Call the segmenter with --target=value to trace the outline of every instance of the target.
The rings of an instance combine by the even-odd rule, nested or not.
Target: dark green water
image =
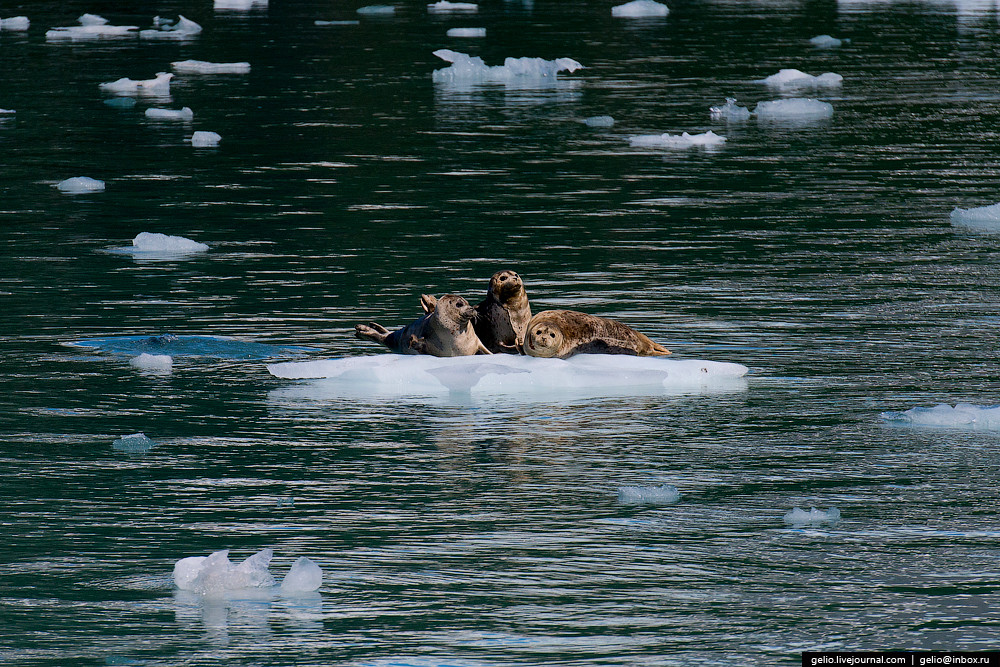
[[[1000,36],[995,5],[971,2],[672,2],[666,20],[612,20],[609,3],[483,1],[476,16],[433,16],[422,3],[399,4],[396,16],[320,28],[313,20],[354,19],[358,4],[280,1],[250,12],[214,12],[210,2],[163,2],[123,11],[117,2],[5,3],[0,16],[29,15],[29,33],[0,32],[0,107],[17,111],[0,119],[0,474],[2,481],[0,568],[0,663],[15,665],[793,665],[803,650],[995,649],[1000,623],[999,436],[988,430],[894,428],[882,423],[879,412],[963,401],[986,407],[999,402],[996,339],[1000,298],[1000,236],[951,226],[950,210],[1000,202]],[[744,390],[688,395],[385,398],[327,395],[313,384],[279,380],[252,353],[176,356],[169,375],[135,370],[125,355],[66,346],[81,339],[172,334],[321,349],[303,359],[378,353],[351,334],[358,321],[402,325],[416,317],[420,292],[482,294],[491,273],[506,266],[523,275],[535,310],[572,308],[623,319],[683,357],[739,362],[751,368]],[[273,546],[276,577],[303,554],[324,568],[324,585],[312,598],[241,594],[217,600],[175,591],[170,574],[177,559],[229,548],[235,560]],[[748,106],[784,95],[753,82],[787,67],[844,75],[842,88],[806,93],[834,104],[832,119],[800,124],[715,123],[707,110],[732,95]],[[431,83],[439,47],[467,52],[499,65],[506,56],[570,57],[587,67],[548,85],[450,87]],[[86,12],[147,29],[154,15],[191,17],[205,32],[187,43],[46,43],[44,32]],[[135,109],[110,109],[97,84],[123,77],[146,79],[182,59],[252,63],[249,75],[177,75],[168,100],[140,97]],[[111,252],[144,231],[181,235],[211,245],[207,254],[156,259]],[[729,139],[716,151],[632,149],[629,135],[711,130]],[[664,507],[619,504],[620,486],[675,484],[682,498]],[[787,526],[781,517],[794,506],[841,509],[836,525]],[[70,197],[52,186],[74,175],[106,180],[106,192]],[[145,455],[116,451],[114,439],[144,431],[157,445]],[[146,120],[148,106],[194,109],[190,124]],[[218,149],[194,149],[185,141],[195,129],[220,133]],[[838,49],[816,50],[807,40],[823,33],[853,40]],[[487,27],[486,39],[447,39],[447,27]],[[582,119],[607,113],[618,121],[611,129],[587,128]]]

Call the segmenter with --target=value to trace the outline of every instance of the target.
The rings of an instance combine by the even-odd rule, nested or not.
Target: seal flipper
[[[386,340],[388,336],[388,331],[382,326],[373,322],[368,325],[359,324],[355,326],[355,334],[357,338],[374,342],[379,344],[386,345]]]
[[[432,295],[422,294],[420,298],[422,308],[424,313],[428,314],[432,313],[436,309],[437,299],[436,297]]]

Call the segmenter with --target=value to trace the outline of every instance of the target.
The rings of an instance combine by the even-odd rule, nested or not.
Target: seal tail
[[[382,326],[373,322],[368,325],[359,324],[355,326],[355,336],[360,339],[367,340],[381,344],[385,346],[388,335],[388,331]]]

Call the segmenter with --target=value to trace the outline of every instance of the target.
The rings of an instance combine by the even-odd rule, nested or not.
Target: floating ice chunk
[[[178,588],[210,596],[222,595],[229,591],[246,589],[270,587],[274,585],[274,580],[268,569],[274,551],[268,548],[254,554],[238,565],[231,563],[228,557],[229,550],[217,551],[206,557],[192,557],[184,558],[175,563],[173,574],[174,583]]]
[[[993,430],[1000,429],[1000,406],[981,406],[965,403],[959,403],[953,407],[944,403],[933,407],[917,407],[901,412],[890,411],[881,413],[880,417],[886,421],[916,426],[966,428]]]
[[[601,115],[599,116],[594,116],[586,118],[583,122],[589,127],[600,128],[609,128],[614,126],[615,120],[612,116],[606,115]]]
[[[281,592],[309,592],[317,590],[322,585],[322,571],[320,567],[307,557],[299,557],[293,564],[281,583]]]
[[[11,109],[4,109],[0,108],[0,115],[12,115],[16,113],[16,111]]]
[[[30,20],[25,16],[18,16],[5,19],[0,19],[0,30],[5,31],[27,31],[30,26]]]
[[[992,205],[965,209],[956,207],[950,215],[951,224],[987,230],[1000,230],[1000,203]]]
[[[250,72],[251,68],[250,62],[218,63],[195,60],[187,60],[183,61],[176,61],[171,63],[172,68],[178,73],[191,74],[211,74],[234,73],[242,74]]]
[[[154,442],[148,438],[145,434],[140,432],[134,434],[123,436],[113,441],[112,446],[114,450],[132,453],[138,453],[147,452],[155,446]]]
[[[447,30],[446,37],[470,38],[480,38],[486,36],[486,28],[452,28]]]
[[[202,33],[202,27],[198,24],[188,19],[180,14],[178,20],[172,23],[167,20],[156,17],[154,21],[155,28],[140,31],[139,35],[140,39],[164,40],[179,40],[188,39]]]
[[[783,515],[783,519],[785,523],[795,525],[816,524],[825,523],[834,524],[840,519],[841,515],[840,511],[835,507],[831,507],[825,512],[814,507],[807,511],[797,507]]]
[[[658,505],[675,503],[680,497],[680,493],[676,487],[671,485],[661,486],[623,486],[618,489],[618,503],[628,505]]]
[[[428,12],[433,13],[466,12],[478,12],[478,4],[474,3],[460,2],[451,2],[448,0],[441,0],[438,2],[426,5]]]
[[[105,182],[101,180],[95,179],[88,177],[72,177],[59,182],[56,186],[60,191],[70,194],[77,194],[95,192],[101,192],[105,190]]]
[[[140,369],[168,373],[172,371],[173,358],[168,355],[156,355],[147,353],[143,353],[138,356],[130,360],[130,365],[135,368]]]
[[[809,40],[811,44],[818,48],[836,48],[841,46],[845,43],[849,43],[850,39],[839,39],[825,34],[814,37]]]
[[[685,132],[680,135],[672,135],[665,133],[658,135],[641,135],[629,137],[631,147],[654,148],[685,149],[695,147],[715,147],[725,143],[726,137],[717,135],[710,130],[704,133],[693,135]]]
[[[217,133],[209,131],[197,131],[192,134],[191,141],[193,147],[213,147],[218,145],[221,140],[221,136]]]
[[[101,16],[87,13],[86,13],[78,17],[78,22],[83,26],[90,26],[105,25],[109,23],[108,19]]]
[[[138,26],[120,26],[108,25],[108,20],[100,16],[91,14],[85,14],[78,17],[79,26],[59,27],[46,31],[46,39],[55,41],[62,40],[80,41],[132,37],[136,35],[134,31],[138,30]]]
[[[632,1],[612,8],[612,16],[617,17],[633,18],[652,17],[660,17],[668,15],[669,11],[667,5],[651,0],[634,0]]]
[[[193,119],[193,111],[188,107],[184,107],[179,110],[175,110],[159,108],[148,108],[145,112],[145,116],[152,119],[167,120],[174,120],[189,121]]]
[[[832,117],[834,110],[832,105],[828,103],[809,98],[791,98],[787,99],[759,102],[754,109],[754,114],[761,120],[812,120],[828,118]]]
[[[133,248],[139,251],[165,253],[181,253],[204,252],[210,250],[208,245],[184,237],[167,235],[160,233],[140,232],[133,240]]]
[[[726,104],[722,106],[718,106],[710,107],[710,114],[713,119],[723,120],[729,122],[736,122],[748,120],[751,114],[748,108],[736,104],[736,98],[726,98]]]
[[[364,6],[356,10],[358,14],[372,16],[387,15],[391,15],[395,14],[395,6],[391,5],[371,5],[367,6]]]
[[[214,9],[243,10],[249,10],[255,7],[268,7],[268,0],[214,0]]]
[[[432,77],[435,82],[502,82],[527,79],[554,80],[558,72],[565,71],[572,72],[584,67],[578,62],[568,58],[561,58],[554,60],[526,57],[505,59],[504,65],[489,66],[479,57],[471,57],[466,54],[447,49],[433,51],[433,55],[453,64],[448,67],[434,71]]]
[[[169,95],[170,81],[173,77],[173,73],[159,72],[155,78],[147,80],[133,80],[123,77],[113,82],[99,83],[99,88],[105,92],[119,94],[136,94]]]
[[[842,85],[843,78],[841,75],[829,72],[816,76],[811,75],[796,69],[784,69],[758,82],[777,88],[809,87],[813,88],[836,87]]]

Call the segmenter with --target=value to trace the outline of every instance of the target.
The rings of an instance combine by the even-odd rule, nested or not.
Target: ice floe
[[[456,12],[471,13],[478,12],[478,4],[474,3],[460,2],[452,2],[448,0],[441,0],[438,2],[426,5],[429,13],[447,13]]]
[[[147,252],[185,253],[200,252],[208,252],[209,245],[180,236],[167,235],[162,233],[142,232],[135,236],[131,245],[137,250]]]
[[[214,0],[214,9],[233,10],[238,10],[247,11],[255,8],[268,7],[268,0]]]
[[[617,17],[633,18],[654,17],[660,17],[668,15],[669,9],[665,4],[657,2],[653,0],[632,0],[634,1],[612,7],[612,16]]]
[[[134,80],[124,77],[112,82],[100,83],[99,87],[102,91],[117,94],[136,94],[169,95],[170,81],[175,74],[166,72],[158,72],[154,79],[142,80]]]
[[[820,35],[814,37],[809,40],[812,45],[818,48],[836,48],[841,46],[845,43],[849,43],[850,39],[839,39],[826,34]]]
[[[79,26],[58,27],[48,30],[45,34],[46,40],[57,41],[61,40],[80,41],[121,38],[126,37],[136,37],[139,26],[117,26],[108,24],[108,20],[100,16],[91,14],[85,14],[78,18]]]
[[[209,131],[195,131],[190,140],[193,147],[213,147],[218,145],[221,140],[221,136],[217,133]]]
[[[832,104],[809,98],[789,98],[785,99],[759,102],[753,112],[759,120],[781,120],[800,121],[825,119],[833,116],[834,110]]]
[[[441,358],[425,355],[380,354],[323,360],[269,364],[267,368],[272,375],[286,379],[313,379],[318,395],[394,394],[399,395],[420,395],[452,393],[516,394],[538,392],[547,395],[555,391],[576,391],[610,393],[645,393],[676,389],[683,393],[688,389],[702,390],[717,387],[721,390],[742,389],[747,368],[740,364],[699,360],[683,360],[619,355],[583,354],[564,359],[548,359],[502,355]]]
[[[609,128],[614,126],[615,120],[611,115],[601,115],[599,116],[594,116],[584,119],[584,124],[590,127],[599,128]]]
[[[30,26],[30,21],[28,17],[24,16],[17,16],[4,19],[0,19],[0,31],[7,31],[11,32],[18,31],[27,31]]]
[[[1000,203],[987,206],[964,209],[956,207],[950,215],[951,224],[985,230],[993,230],[1000,231]]]
[[[480,38],[486,36],[486,28],[452,28],[447,30],[446,36],[450,37],[467,38]]]
[[[704,133],[692,135],[686,132],[679,135],[673,135],[666,133],[660,134],[631,136],[628,140],[632,147],[651,148],[685,149],[695,147],[715,147],[725,143],[726,137],[718,135],[710,130]]]
[[[139,34],[140,39],[155,40],[182,40],[189,39],[198,35],[202,32],[202,27],[198,24],[180,14],[178,20],[174,22],[158,17],[154,17],[154,24],[156,27],[152,29],[141,30]]]
[[[757,82],[776,88],[828,88],[841,86],[843,81],[842,75],[830,72],[814,76],[797,69],[784,69]]]
[[[173,365],[173,360],[171,356],[145,353],[143,353],[129,360],[130,366],[141,370],[145,370],[163,373],[171,373]]]
[[[273,549],[267,548],[252,555],[239,564],[232,563],[229,559],[229,550],[218,551],[206,556],[195,556],[184,558],[176,562],[173,571],[173,579],[177,588],[207,596],[223,596],[230,592],[251,589],[267,589],[275,586],[275,581],[269,570],[270,563],[273,557]],[[285,593],[312,592],[322,585],[322,570],[308,558],[300,557],[293,565],[284,579],[280,590]]]
[[[227,359],[260,360],[300,357],[307,353],[320,351],[319,348],[300,346],[275,345],[243,340],[224,336],[186,335],[163,334],[152,336],[116,336],[76,340],[64,344],[70,347],[80,348],[114,354],[127,355],[131,357],[144,354],[157,355]]]
[[[96,192],[101,192],[105,190],[105,182],[101,180],[95,179],[88,177],[73,177],[64,180],[56,184],[57,189],[65,193],[72,194],[78,194]]]
[[[391,5],[368,5],[357,9],[356,12],[361,15],[370,16],[387,16],[395,14],[395,6]]]
[[[212,74],[235,73],[241,74],[250,72],[251,68],[250,62],[218,63],[196,60],[186,60],[182,61],[176,61],[171,63],[172,69],[178,73],[189,74]]]
[[[184,107],[179,110],[175,110],[159,108],[147,108],[144,115],[148,118],[162,120],[173,120],[188,121],[192,120],[194,115],[192,110],[188,107]]]
[[[140,432],[120,437],[112,442],[112,448],[115,450],[130,453],[142,453],[147,452],[155,446],[155,443],[144,434]]]
[[[560,71],[573,72],[584,67],[580,63],[569,58],[560,58],[553,60],[528,57],[516,58],[510,57],[506,58],[503,65],[491,66],[486,65],[482,58],[446,49],[440,49],[433,52],[435,56],[450,63],[449,67],[435,70],[432,75],[434,82],[486,82],[490,83],[507,82],[514,80],[554,80]]]
[[[16,111],[11,109],[4,109],[0,108],[0,115],[12,115],[16,114]]]
[[[786,513],[783,517],[784,522],[788,524],[795,525],[822,524],[822,523],[835,524],[841,517],[841,512],[835,507],[831,507],[825,511],[818,509],[814,507],[807,511],[797,507]]]
[[[656,505],[671,504],[677,502],[680,497],[680,493],[674,485],[663,485],[661,486],[623,486],[618,489],[618,503],[626,505]]]
[[[954,406],[942,404],[932,407],[917,407],[902,411],[889,411],[881,413],[880,417],[884,420],[892,423],[916,426],[982,429],[989,430],[1000,429],[1000,405],[992,406],[981,406],[965,403],[959,403]]]
[[[736,98],[726,98],[726,105],[710,107],[710,114],[713,119],[723,120],[729,122],[736,122],[748,120],[752,114],[748,108],[736,104]]]

